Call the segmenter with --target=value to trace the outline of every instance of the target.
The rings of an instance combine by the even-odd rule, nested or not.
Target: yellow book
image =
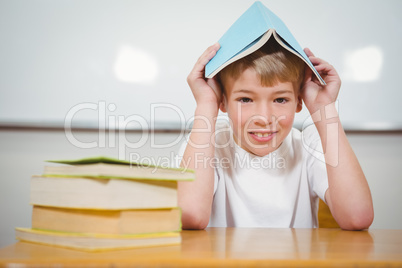
[[[174,245],[179,245],[181,242],[181,237],[179,232],[160,233],[144,235],[116,235],[94,234],[76,233],[54,232],[50,231],[36,230],[29,228],[16,228],[16,238],[21,241],[61,247],[86,251],[99,251],[123,249],[142,247]]]
[[[78,233],[91,233],[114,234],[136,234],[155,233],[181,231],[181,212],[180,208],[162,209],[122,210],[94,210],[76,209],[54,208],[50,207],[34,206],[32,214],[32,228],[37,229],[58,231]]]

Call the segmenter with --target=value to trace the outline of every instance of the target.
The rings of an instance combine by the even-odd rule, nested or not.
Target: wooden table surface
[[[77,266],[82,267],[89,266],[93,267],[146,266],[170,267],[175,266],[196,266],[200,267],[211,266],[254,266],[269,265],[273,267],[287,267],[291,266],[306,267],[326,267],[330,266],[349,267],[402,267],[402,230],[343,231],[339,229],[274,229],[256,228],[252,229],[244,228],[208,228],[204,231],[182,231],[182,244],[178,246],[167,246],[92,253],[20,242],[0,249],[0,267],[14,267]]]

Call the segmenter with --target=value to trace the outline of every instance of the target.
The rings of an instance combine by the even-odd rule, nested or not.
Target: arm
[[[304,49],[317,70],[327,83],[327,85],[322,87],[312,74],[311,70],[307,70],[302,92],[302,96],[306,106],[312,116],[320,136],[325,155],[329,187],[325,194],[325,198],[333,216],[342,229],[351,230],[359,230],[367,228],[371,225],[374,217],[372,200],[370,190],[364,174],[356,157],[348,141],[335,106],[335,102],[337,98],[341,84],[340,79],[334,67],[322,60],[314,56],[310,50]]]
[[[214,144],[215,123],[219,110],[220,96],[220,92],[215,81],[211,79],[207,80],[204,77],[204,72],[205,66],[214,55],[219,48],[219,44],[215,44],[207,49],[204,53],[198,60],[188,77],[187,80],[195,98],[197,104],[193,126],[187,146],[182,159],[181,166],[195,170],[196,178],[194,182],[178,182],[178,199],[179,205],[182,209],[182,223],[183,229],[203,229],[207,226],[210,217],[213,198],[214,180],[214,169],[209,162],[214,156],[215,149]]]

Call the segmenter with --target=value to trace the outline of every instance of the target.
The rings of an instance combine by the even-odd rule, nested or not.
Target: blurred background
[[[14,227],[30,227],[31,207],[29,203],[29,180],[32,174],[41,174],[46,159],[82,158],[87,156],[102,155],[119,158],[135,158],[140,161],[174,165],[174,156],[191,124],[195,103],[186,82],[186,78],[196,60],[207,47],[216,42],[230,26],[254,1],[242,0],[169,0],[134,0],[130,1],[80,0],[0,0],[0,247],[14,242]],[[264,4],[282,19],[302,46],[308,47],[317,55],[335,66],[343,81],[338,103],[338,108],[350,141],[360,161],[372,191],[376,218],[371,228],[402,229],[402,122],[401,109],[402,91],[399,81],[402,57],[399,50],[402,46],[402,0],[353,0],[330,1],[318,0],[262,0]],[[294,122],[299,129],[308,119],[307,109],[303,109]]]

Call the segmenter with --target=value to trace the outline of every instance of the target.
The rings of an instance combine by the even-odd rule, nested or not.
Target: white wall
[[[216,42],[236,19],[252,4],[254,0],[85,0],[60,0],[56,1],[36,0],[0,0],[0,75],[0,124],[9,123],[31,122],[45,125],[51,123],[63,126],[64,119],[71,108],[83,103],[96,105],[103,101],[115,105],[116,110],[107,114],[128,116],[137,113],[148,121],[179,124],[180,116],[172,109],[159,109],[153,118],[150,103],[168,103],[180,109],[179,114],[187,118],[192,116],[195,103],[186,83],[185,78],[201,53],[210,45]],[[402,97],[398,77],[402,59],[401,48],[402,1],[398,0],[302,0],[263,0],[262,2],[283,20],[302,47],[310,47],[315,54],[335,66],[343,81],[342,90],[339,96],[341,112],[344,116],[344,125],[349,129],[402,129],[402,119],[399,114],[399,101]],[[75,114],[74,122],[97,127],[97,111],[86,109]],[[304,117],[298,117],[296,121],[302,121]]]
[[[67,140],[64,131],[14,130],[0,129],[0,240],[0,248],[14,242],[14,227],[31,227],[31,207],[29,201],[30,176],[36,174],[41,174],[45,164],[43,160],[52,159],[73,159],[87,156],[104,155],[118,157],[119,145],[104,148],[82,149],[76,147]],[[396,229],[402,229],[402,133],[397,134],[349,134],[349,139],[360,161],[372,191],[375,210],[375,218],[372,228]],[[153,158],[163,164],[173,160],[171,154],[177,151],[180,142],[165,148],[151,148],[151,139],[148,139],[147,144],[137,149],[127,149],[124,154],[137,153],[141,156],[141,161],[148,161]],[[173,143],[180,137],[180,133],[160,133],[155,135],[154,144],[161,146]],[[77,140],[87,143],[99,141],[99,133],[94,131],[73,132]],[[131,145],[139,143],[142,133],[126,133]],[[107,141],[106,145],[111,145]]]

